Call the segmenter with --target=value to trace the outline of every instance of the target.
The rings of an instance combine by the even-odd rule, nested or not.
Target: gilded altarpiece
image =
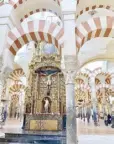
[[[63,73],[62,73],[60,68],[61,62],[61,57],[58,55],[35,55],[32,60],[29,67],[30,72],[28,80],[28,86],[25,91],[26,91],[25,96],[26,94],[25,103],[25,129],[28,130],[61,130],[62,128],[62,116],[64,112],[65,114],[65,100],[65,82]],[[49,106],[46,112],[46,101]]]

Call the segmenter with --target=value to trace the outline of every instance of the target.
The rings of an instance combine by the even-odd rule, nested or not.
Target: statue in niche
[[[49,113],[49,109],[50,105],[49,100],[47,98],[43,101],[45,102],[44,107],[45,113]]]
[[[26,113],[31,113],[31,103],[28,103],[26,106]]]

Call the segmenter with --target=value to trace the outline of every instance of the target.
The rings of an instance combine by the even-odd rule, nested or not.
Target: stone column
[[[1,78],[0,76],[0,103],[1,101],[1,96],[3,88],[2,76]],[[1,56],[0,58],[0,71],[1,71],[3,64],[3,60]]]
[[[112,122],[110,123],[112,123],[111,127],[114,128],[114,101],[112,101]]]
[[[77,69],[77,59],[76,38],[75,30],[76,24],[76,16],[75,18],[76,12],[76,5],[77,1],[73,0],[75,1],[68,0],[65,0],[61,1],[61,6],[63,15],[64,27],[64,47],[62,53],[62,55],[64,55],[63,61],[64,73],[66,81],[66,110],[67,120],[66,124],[67,138],[67,144],[77,144],[77,134],[76,117],[76,113],[75,96],[75,87],[74,80],[76,75]]]
[[[4,100],[3,104],[6,108],[8,106],[9,98],[9,88],[8,79],[9,75],[12,71],[12,69],[7,69],[7,70],[2,73],[1,71],[0,76],[0,78],[2,83],[3,89],[2,90],[1,99]]]
[[[75,1],[67,0],[62,0],[61,5],[63,15],[64,27],[64,48],[62,50],[62,55],[76,55],[77,50],[76,49],[76,36],[75,32],[76,24],[76,16],[75,18],[76,12],[76,1],[74,0]]]
[[[107,115],[106,114],[106,103],[105,90],[105,86],[104,84],[102,89],[101,87],[102,99],[102,104],[103,116]]]
[[[94,124],[97,125],[98,124],[97,115],[97,102],[96,91],[95,78],[93,75],[90,80],[91,92],[91,98],[93,110],[93,112]]]
[[[102,105],[103,117],[106,115],[106,102],[105,89],[105,77],[101,77],[101,84],[102,86],[100,90],[102,94]],[[104,72],[105,74],[105,71]]]
[[[114,99],[112,102],[111,115],[112,113],[112,126],[110,127],[114,128]],[[112,74],[111,79],[112,91],[112,96],[114,96],[114,74]]]
[[[65,70],[63,70],[64,76],[65,74],[66,86],[66,113],[67,119],[66,123],[67,139],[66,137],[67,141],[67,144],[77,144],[77,132],[76,117],[76,111],[75,96],[75,84],[74,82],[76,74],[77,68],[77,64],[76,57],[74,56],[65,56]]]

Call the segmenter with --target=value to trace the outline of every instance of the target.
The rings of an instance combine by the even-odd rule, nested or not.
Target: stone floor
[[[103,136],[101,135],[83,135],[79,136],[79,144],[114,144],[114,136],[112,135],[107,135],[109,134]]]
[[[88,124],[82,120],[77,119],[79,120],[77,121],[78,129],[78,134],[79,144],[97,144],[95,143],[100,144],[114,144],[114,128],[113,130],[110,126],[106,127],[101,119],[100,124],[100,126],[96,127],[94,125],[92,121],[92,119],[90,124]],[[7,121],[4,127],[0,131],[2,137],[6,132],[11,133],[22,133],[21,126],[22,122],[15,120],[11,120]],[[6,143],[1,143],[4,144]]]
[[[108,126],[108,127],[104,125],[104,124],[103,120],[100,120],[99,124],[100,125],[96,127],[95,125],[94,127],[94,124],[92,120],[91,120],[90,124],[86,124],[88,123],[83,121],[84,120],[79,120],[79,118],[77,123],[78,129],[78,135],[108,135],[106,134],[110,135],[114,135],[114,129],[111,128],[111,126]]]

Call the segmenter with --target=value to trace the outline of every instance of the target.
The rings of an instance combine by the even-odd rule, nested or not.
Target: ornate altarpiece
[[[61,68],[61,58],[60,56],[56,54],[48,55],[36,55],[38,54],[34,55],[32,60],[29,66],[29,72],[30,70],[28,81],[28,86],[25,91],[25,116],[26,114],[25,123],[25,129],[30,130],[61,130],[62,128],[62,117],[63,113],[65,113],[66,106],[65,105],[66,98],[65,97],[65,82],[63,74],[61,71],[60,66]],[[49,113],[45,113],[44,106],[44,100],[47,99],[48,99],[50,106],[48,112]],[[48,77],[50,77],[51,82],[50,89],[47,84]]]

